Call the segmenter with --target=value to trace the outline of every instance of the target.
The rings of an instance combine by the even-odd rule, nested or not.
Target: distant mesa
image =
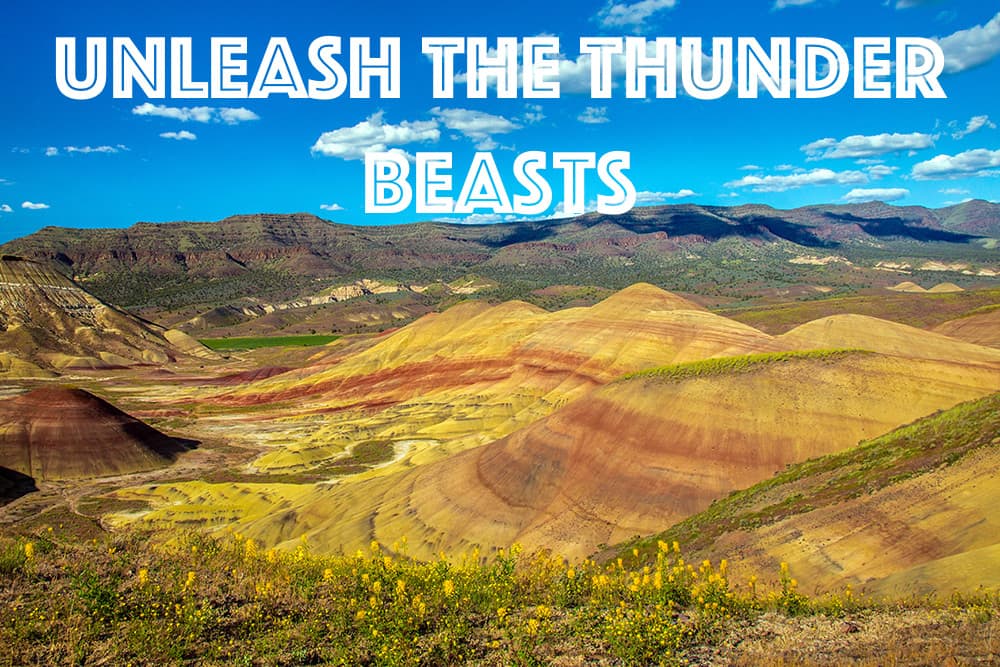
[[[162,364],[184,360],[218,358],[216,354],[180,331],[168,330],[135,317],[101,301],[61,274],[40,263],[4,254],[0,262],[0,350],[0,377],[46,377],[65,370],[125,367],[148,364]]]
[[[84,390],[62,387],[42,387],[10,399],[0,401],[0,466],[40,481],[98,477],[147,471],[169,465],[180,454],[191,448],[193,442],[168,436]]]

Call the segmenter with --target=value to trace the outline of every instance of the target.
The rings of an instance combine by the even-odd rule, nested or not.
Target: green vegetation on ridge
[[[746,355],[714,358],[647,369],[623,375],[618,381],[647,378],[669,381],[677,381],[686,379],[752,371],[767,365],[795,360],[836,359],[850,355],[870,354],[863,350],[846,348],[766,353],[758,353]]]

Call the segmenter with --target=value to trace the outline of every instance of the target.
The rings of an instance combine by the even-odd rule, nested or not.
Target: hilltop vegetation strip
[[[747,633],[765,636],[774,620],[810,616],[810,625],[856,621],[901,610],[856,598],[848,588],[840,595],[811,599],[798,592],[798,583],[784,565],[772,586],[730,581],[726,563],[685,563],[677,544],[659,543],[651,565],[631,570],[620,560],[604,566],[589,560],[575,565],[546,555],[525,556],[516,546],[485,561],[475,551],[458,559],[421,563],[406,558],[404,543],[387,552],[376,543],[353,556],[317,557],[303,544],[290,552],[262,551],[253,540],[234,534],[218,540],[184,533],[169,545],[158,545],[137,534],[74,544],[50,529],[29,539],[0,541],[0,641],[11,664],[120,664],[293,665],[316,664],[421,665],[542,665],[561,659],[603,665],[684,664],[714,658],[726,663],[758,664],[775,649],[754,653]],[[984,595],[943,604],[925,601],[920,613],[954,640],[958,629],[979,638],[995,630],[1000,598]],[[857,637],[864,651],[892,662],[922,652],[921,646],[889,643],[866,646],[873,639],[867,634]],[[971,649],[935,643],[937,652]]]
[[[708,509],[679,523],[664,533],[632,543],[621,553],[626,554],[634,547],[641,556],[652,557],[658,540],[679,540],[692,549],[707,548],[719,537],[735,530],[750,530],[799,514],[875,491],[944,466],[952,465],[978,448],[1000,446],[1000,392],[981,399],[967,402],[924,418],[846,451],[795,464],[773,477],[715,503]]]
[[[692,378],[707,377],[753,371],[768,365],[794,360],[837,359],[850,355],[871,354],[866,350],[844,348],[846,349],[832,349],[749,354],[729,357],[714,358],[648,369],[624,375],[618,381],[647,378],[668,381],[679,381]]]

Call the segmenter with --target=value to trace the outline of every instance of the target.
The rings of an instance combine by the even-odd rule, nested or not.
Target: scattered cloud
[[[578,121],[588,124],[599,124],[611,122],[607,115],[607,107],[596,107],[588,106],[577,118]]]
[[[65,146],[63,150],[67,153],[89,154],[93,153],[102,154],[116,154],[125,151],[129,151],[128,147],[122,144],[117,144],[116,146],[104,145],[93,147],[88,145],[80,147],[74,146]]]
[[[133,115],[161,117],[184,122],[197,122],[201,123],[218,122],[234,125],[243,122],[259,120],[259,116],[251,110],[242,107],[238,108],[224,107],[171,107],[164,105],[157,105],[147,102],[132,109]]]
[[[48,146],[45,151],[45,157],[51,157],[58,156],[59,152],[58,148],[53,146]]]
[[[956,129],[951,135],[954,139],[959,140],[984,128],[996,129],[996,124],[991,121],[988,115],[978,115],[973,117],[967,122],[965,127],[961,129]],[[958,128],[958,122],[949,123],[950,127]]]
[[[892,175],[896,171],[898,170],[898,167],[881,164],[877,164],[865,168],[865,171],[871,178],[876,179]]]
[[[396,125],[385,123],[383,119],[384,112],[380,111],[353,126],[341,128],[323,133],[311,148],[312,153],[349,160],[361,160],[368,151],[386,151],[389,146],[398,146],[414,143],[436,142],[441,138],[437,120],[423,121],[404,121]]]
[[[177,140],[188,140],[193,141],[197,139],[197,135],[191,132],[184,130],[179,131],[174,131],[159,133],[161,138]]]
[[[661,203],[668,200],[675,200],[699,196],[700,194],[690,189],[685,188],[674,192],[659,192],[645,191],[637,192],[636,197],[636,205],[645,205]]]
[[[895,7],[897,9],[907,9],[926,5],[933,4],[941,0],[897,0]]]
[[[328,204],[320,204],[320,209],[327,211],[340,211],[345,210],[344,207],[336,203],[332,203]]]
[[[741,193],[737,192],[730,192],[726,193],[720,193],[718,196],[721,198],[736,198],[742,196]]]
[[[610,1],[598,12],[597,19],[604,28],[636,28],[640,26],[651,16],[660,11],[673,8],[677,4],[677,0],[640,0],[636,2],[616,2]]]
[[[917,180],[930,180],[949,179],[972,176],[986,176],[997,175],[1000,167],[1000,150],[976,149],[953,155],[942,154],[913,166],[911,176]]]
[[[543,111],[543,107],[538,104],[526,104],[525,107],[526,110],[521,118],[526,124],[534,124],[539,122],[546,117]]]
[[[868,182],[868,178],[862,171],[850,171],[836,172],[829,169],[814,169],[814,170],[784,175],[751,175],[723,184],[728,188],[749,188],[754,192],[782,192],[807,186],[826,185],[842,185]]]
[[[219,118],[224,123],[232,125],[244,122],[260,120],[260,117],[251,110],[241,107],[236,108],[224,107],[217,110]]]
[[[944,54],[944,71],[948,73],[957,73],[985,63],[994,58],[1000,51],[1000,11],[990,21],[983,25],[977,25],[971,28],[960,30],[943,38],[937,40]]]
[[[935,135],[915,132],[910,134],[892,133],[884,133],[876,135],[852,135],[840,140],[832,138],[824,138],[802,146],[801,150],[807,154],[809,160],[840,158],[862,158],[903,151],[914,151],[934,146]]]
[[[795,6],[804,6],[814,4],[819,0],[776,0],[773,9],[778,10]]]
[[[10,185],[13,183],[7,179],[3,178],[0,178],[0,185]]]
[[[2,204],[1,206],[0,204],[0,212],[5,213],[11,213],[14,211],[13,210],[10,205],[6,204]]]
[[[479,111],[458,108],[452,109],[444,109],[435,106],[431,111],[432,115],[448,129],[458,132],[476,143],[477,150],[494,150],[498,145],[491,135],[508,133],[521,128],[521,126],[504,117]]]
[[[904,188],[873,188],[869,189],[859,188],[855,188],[848,192],[843,198],[843,200],[851,203],[857,203],[873,201],[891,202],[900,200],[910,195],[910,191]]]
[[[41,210],[50,208],[49,204],[41,203],[36,203],[29,201],[24,201],[21,205],[21,209],[34,210]]]
[[[754,164],[746,164],[738,168],[739,170],[746,171],[760,171],[763,169],[761,166]]]
[[[944,188],[939,190],[939,193],[952,196],[965,195],[971,194],[971,191],[963,188]]]
[[[493,213],[473,213],[463,217],[450,217],[436,218],[435,220],[439,222],[450,224],[481,225],[497,224],[504,222],[512,222],[521,220],[525,220],[528,218],[518,218],[517,216],[509,214],[505,215]],[[541,216],[533,219],[544,219],[550,216]]]

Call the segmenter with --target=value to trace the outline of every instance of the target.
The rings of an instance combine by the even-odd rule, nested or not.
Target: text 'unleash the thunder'
[[[466,98],[486,98],[491,87],[499,98],[559,98],[561,91],[560,76],[571,66],[589,68],[591,98],[610,98],[619,86],[627,98],[644,98],[651,94],[656,98],[675,98],[681,93],[704,100],[721,99],[735,88],[738,97],[821,98],[838,94],[853,76],[855,98],[947,98],[938,78],[944,67],[943,51],[934,40],[918,37],[858,37],[853,40],[853,59],[839,42],[819,37],[772,37],[767,48],[753,37],[713,37],[708,55],[702,37],[579,37],[579,61],[569,61],[562,53],[558,36],[531,37],[423,37],[421,48],[432,64],[432,96],[445,100],[456,97],[456,82],[464,78]],[[69,99],[86,100],[100,96],[108,86],[109,59],[112,97],[132,98],[137,87],[149,99],[264,99],[276,94],[295,99],[400,98],[401,37],[379,37],[376,55],[371,37],[347,37],[347,67],[342,62],[344,39],[326,34],[311,41],[305,54],[316,78],[304,78],[294,51],[286,37],[270,37],[251,79],[248,37],[210,37],[207,66],[197,61],[192,37],[146,37],[142,49],[129,37],[84,37],[83,77],[80,73],[77,37],[56,37],[55,77],[58,90]]]

